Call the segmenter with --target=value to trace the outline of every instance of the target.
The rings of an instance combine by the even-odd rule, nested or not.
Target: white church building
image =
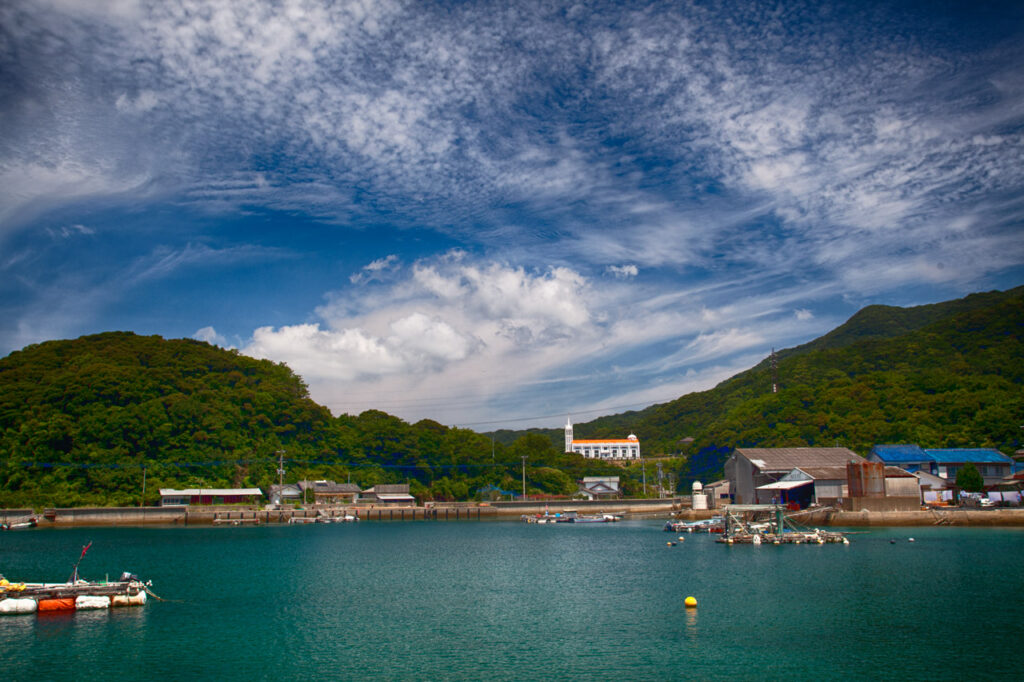
[[[588,439],[584,440],[574,439],[571,419],[567,419],[565,427],[565,452],[569,452],[582,455],[586,458],[619,460],[628,459],[639,459],[640,455],[639,441],[636,435],[630,433],[626,439]]]

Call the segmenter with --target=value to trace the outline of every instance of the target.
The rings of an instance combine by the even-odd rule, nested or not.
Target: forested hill
[[[33,345],[0,359],[0,507],[152,504],[160,487],[264,487],[277,481],[277,457],[284,452],[287,481],[322,478],[368,485],[408,480],[419,499],[466,499],[486,488],[519,491],[525,457],[528,493],[569,494],[583,475],[618,474],[628,495],[653,494],[639,465],[623,468],[562,453],[562,431],[506,432],[490,436],[423,420],[412,425],[377,410],[336,417],[310,399],[303,381],[284,365],[250,358],[200,342],[116,332]],[[1009,453],[1020,447],[1024,417],[1024,291],[1024,287],[915,308],[868,307],[829,334],[805,345],[778,352],[779,393],[771,393],[771,371],[767,360],[711,389],[649,408],[575,425],[580,438],[639,434],[646,456],[681,453],[662,468],[684,487],[695,478],[706,481],[719,475],[727,453],[736,446],[845,445],[864,455],[874,443],[914,442],[926,447],[993,446]]]
[[[874,443],[914,442],[926,447],[991,446],[1010,454],[1021,446],[1024,416],[1024,286],[1009,291],[975,294],[958,300],[911,308],[870,305],[833,331],[809,343],[777,353],[779,393],[771,393],[772,375],[768,359],[712,388],[642,410],[575,425],[576,437],[589,438],[636,432],[647,454],[682,452],[689,457],[680,474],[680,481],[717,477],[728,451],[737,446],[774,446],[845,445],[864,455]],[[562,437],[561,430],[543,433],[556,442]]]
[[[277,456],[284,455],[287,482],[326,477],[368,486],[384,482],[409,482],[420,499],[466,499],[489,484],[507,490],[520,490],[522,456],[528,457],[528,493],[566,494],[575,491],[575,480],[585,475],[622,471],[609,465],[564,455],[541,437],[524,437],[508,448],[470,430],[448,428],[428,419],[412,424],[375,410],[336,418],[309,398],[305,384],[285,365],[251,358],[201,342],[115,332],[29,346],[0,360],[0,507],[154,504],[160,487],[265,487],[277,481]],[[627,491],[636,492],[633,480],[626,482]]]

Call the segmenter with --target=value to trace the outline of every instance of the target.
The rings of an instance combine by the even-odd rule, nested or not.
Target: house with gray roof
[[[389,505],[396,506],[415,506],[415,499],[410,493],[410,484],[379,484],[360,492],[358,499],[359,504]]]
[[[334,505],[355,503],[361,491],[360,487],[356,484],[350,483],[337,483],[331,480],[318,480],[301,483],[303,490],[311,492],[316,504]]]
[[[736,448],[725,465],[725,473],[737,504],[770,503],[774,495],[768,488],[759,493],[758,488],[778,481],[797,468],[803,469],[821,467],[845,467],[848,462],[863,462],[863,458],[847,448],[794,447],[790,448]]]
[[[622,497],[622,492],[620,488],[620,477],[616,476],[605,476],[601,477],[584,477],[578,485],[578,490],[574,497],[583,498],[590,500],[601,499],[616,499]]]

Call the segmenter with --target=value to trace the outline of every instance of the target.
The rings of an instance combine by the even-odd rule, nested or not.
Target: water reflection
[[[691,638],[696,637],[698,633],[697,626],[697,608],[685,608],[685,627],[686,635]]]

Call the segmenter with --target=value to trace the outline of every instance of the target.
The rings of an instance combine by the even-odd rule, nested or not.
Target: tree
[[[957,472],[956,479],[956,484],[961,490],[969,492],[981,492],[984,488],[984,480],[976,467],[973,463],[968,462]]]

